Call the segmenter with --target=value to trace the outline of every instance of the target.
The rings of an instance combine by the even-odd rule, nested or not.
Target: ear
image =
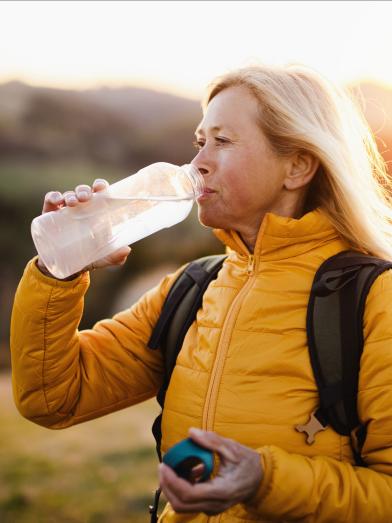
[[[305,151],[298,151],[290,160],[288,172],[284,181],[284,187],[288,190],[296,190],[309,184],[316,172],[320,164],[319,160],[309,152]]]

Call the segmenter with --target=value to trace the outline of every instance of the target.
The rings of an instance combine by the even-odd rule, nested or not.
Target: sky
[[[257,63],[276,64],[299,62],[310,66],[334,81],[345,83],[367,79],[392,86],[392,32],[390,28],[392,17],[392,1],[386,1],[197,1],[178,1],[0,1],[0,82],[17,79],[36,85],[78,88],[127,85],[141,86],[170,92],[193,98],[200,98],[207,84],[216,76],[235,68]]]

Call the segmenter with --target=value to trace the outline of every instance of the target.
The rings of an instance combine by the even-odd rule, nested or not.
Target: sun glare
[[[269,2],[228,1],[146,2],[25,2],[0,2],[0,18],[3,22],[0,37],[0,81],[18,79],[31,83],[61,87],[84,88],[99,85],[117,86],[122,85],[142,86],[198,98],[211,78],[230,69],[256,62],[274,63],[301,62],[311,66],[336,81],[345,82],[365,78],[392,85],[392,68],[387,55],[392,46],[392,33],[389,26],[392,13],[392,2],[362,2],[358,1],[324,2],[291,1]]]

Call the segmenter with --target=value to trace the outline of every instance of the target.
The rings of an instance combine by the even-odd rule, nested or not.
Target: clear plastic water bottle
[[[173,226],[186,218],[190,212],[195,199],[203,193],[204,180],[197,168],[192,165],[177,166],[167,163],[156,163],[142,169],[135,174],[109,186],[107,190],[93,194],[91,201],[80,203],[74,207],[64,207],[57,211],[48,212],[34,219],[31,226],[31,231],[34,243],[41,259],[47,268],[56,278],[63,279],[76,273],[97,260],[124,246],[131,244],[161,229]]]

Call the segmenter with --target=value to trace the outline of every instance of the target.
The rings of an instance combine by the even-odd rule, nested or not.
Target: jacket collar
[[[323,244],[339,237],[337,232],[324,212],[320,208],[306,214],[298,219],[279,216],[272,213],[267,213],[264,217],[259,230],[255,246],[254,253],[255,257],[263,257],[263,259],[276,260],[289,258],[302,254]],[[243,256],[249,256],[251,253],[237,232],[233,230],[214,229],[214,233],[229,249],[234,251]]]

